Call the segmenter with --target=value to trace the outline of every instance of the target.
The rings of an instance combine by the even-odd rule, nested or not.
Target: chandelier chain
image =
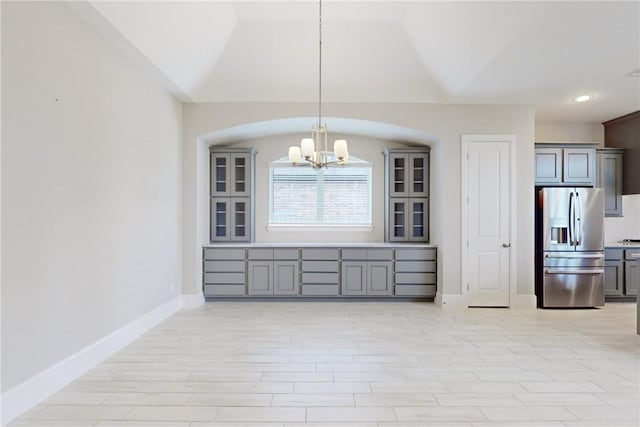
[[[319,85],[318,108],[319,113],[318,116],[318,126],[322,126],[321,117],[322,119],[322,57],[322,0],[319,0]]]

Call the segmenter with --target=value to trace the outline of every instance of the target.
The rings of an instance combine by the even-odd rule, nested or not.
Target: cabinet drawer
[[[204,261],[204,272],[245,272],[245,261]]]
[[[338,272],[334,273],[302,273],[302,283],[333,284],[338,284]]]
[[[640,249],[627,249],[623,252],[625,252],[625,260],[630,261],[636,261],[636,258],[633,257],[633,255],[640,255]]]
[[[342,259],[345,260],[366,260],[367,258],[367,250],[365,249],[342,249]]]
[[[272,249],[248,249],[248,259],[253,260],[273,260],[274,254],[274,250]]]
[[[302,256],[303,260],[339,260],[339,250],[336,248],[325,248],[323,249],[302,249]]]
[[[436,248],[430,248],[426,249],[395,249],[395,256],[396,260],[422,260],[429,261],[436,260]]]
[[[245,273],[233,273],[225,272],[223,273],[214,272],[210,273],[204,273],[204,284],[245,284]]]
[[[393,249],[367,249],[367,260],[372,260],[393,261]]]
[[[245,296],[245,285],[212,285],[204,284],[204,296]]]
[[[436,285],[395,285],[395,296],[416,296],[431,297],[435,296],[436,292]]]
[[[245,254],[245,248],[204,248],[204,260],[244,260]]]
[[[339,289],[337,284],[317,284],[315,285],[302,285],[302,295],[307,296],[339,296]]]
[[[299,258],[299,253],[298,249],[274,249],[273,255],[273,259],[276,260],[298,260]]]
[[[302,272],[339,272],[339,265],[338,261],[302,261]]]
[[[615,248],[609,249],[605,248],[605,259],[608,260],[622,260],[623,258],[623,254],[624,250]]]
[[[435,273],[395,273],[395,283],[398,284],[423,284],[421,285],[436,284],[436,277]]]
[[[395,272],[436,272],[436,261],[396,261],[395,266]]]

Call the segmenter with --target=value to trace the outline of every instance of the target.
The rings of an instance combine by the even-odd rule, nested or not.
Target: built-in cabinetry
[[[403,296],[424,295],[435,295],[436,287],[436,251],[428,249],[396,249],[395,254],[395,294]]]
[[[275,249],[267,248],[255,248],[247,250],[248,287],[247,289],[248,295],[298,295],[300,283],[299,276],[299,253],[298,249],[292,248],[279,248]]]
[[[342,249],[342,254],[341,277],[342,295],[385,295],[389,296],[393,294],[393,249],[365,249]]]
[[[604,188],[604,200],[605,216],[617,217],[622,216],[622,196],[623,174],[623,149],[600,148],[596,150],[597,158],[597,168],[596,187]]]
[[[259,245],[238,246],[234,245],[212,246],[203,248],[203,289],[205,297],[248,296],[254,297],[269,296],[284,296],[297,297],[312,296],[335,297],[434,297],[436,292],[436,247],[409,245],[403,247],[379,246],[309,247],[298,248],[270,247]]]
[[[203,248],[203,291],[205,296],[241,296],[246,294],[246,275],[245,248]]]
[[[255,154],[254,149],[242,148],[230,148],[210,147],[210,241],[244,241],[248,242],[253,240],[253,215],[254,207],[253,203],[254,183],[253,175]]]
[[[591,186],[595,185],[596,173],[596,144],[573,144],[569,145],[537,143],[535,147],[535,181],[536,185],[552,185]]]
[[[429,147],[415,148],[389,149],[384,151],[385,157],[385,242],[428,242],[429,238]]]
[[[302,251],[301,263],[302,267],[302,295],[311,296],[336,296],[340,294],[339,287],[340,265],[339,248],[304,248]]]
[[[640,248],[635,248],[607,247],[605,250],[605,296],[608,301],[612,301],[627,300],[634,301],[638,293],[639,285],[638,281],[637,264],[633,255],[640,254]]]

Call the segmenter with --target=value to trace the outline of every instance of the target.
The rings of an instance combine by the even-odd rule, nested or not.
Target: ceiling
[[[322,102],[382,103],[535,104],[537,120],[548,122],[602,122],[640,109],[640,76],[628,75],[640,69],[640,1],[568,2],[527,2],[335,1],[323,1]],[[318,102],[318,2],[300,0],[287,2],[259,1],[169,2],[163,1],[70,3],[70,7],[172,93],[185,102]],[[571,102],[573,97],[590,93],[595,99],[584,103]]]

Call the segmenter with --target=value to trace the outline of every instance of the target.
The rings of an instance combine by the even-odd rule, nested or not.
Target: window
[[[331,167],[317,171],[305,166],[293,166],[284,159],[273,163],[270,168],[270,224],[279,225],[311,224],[320,225],[371,225],[371,167],[367,162],[351,157],[348,167]]]

